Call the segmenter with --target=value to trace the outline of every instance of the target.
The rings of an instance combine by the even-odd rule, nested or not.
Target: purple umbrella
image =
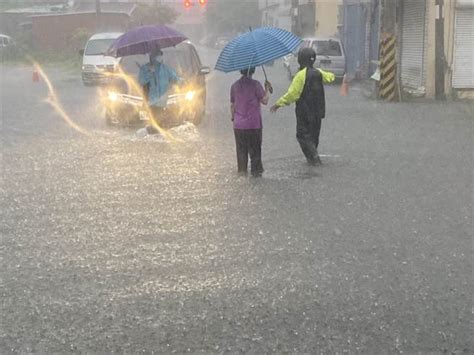
[[[115,40],[107,52],[108,55],[116,57],[121,57],[140,54],[146,54],[158,49],[160,49],[175,46],[188,38],[183,34],[173,29],[163,25],[148,25],[134,28],[125,33]]]

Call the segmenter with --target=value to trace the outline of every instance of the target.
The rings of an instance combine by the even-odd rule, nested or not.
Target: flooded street
[[[323,121],[320,150],[323,165],[309,168],[296,141],[294,107],[281,109],[274,115],[263,108],[263,178],[257,179],[237,176],[234,139],[229,110],[229,87],[240,76],[213,71],[207,78],[207,113],[201,126],[186,124],[173,130],[174,142],[158,137],[138,138],[135,127],[106,127],[96,88],[82,86],[79,73],[52,67],[45,68],[67,113],[87,134],[72,129],[44,100],[49,95],[44,80],[32,84],[30,67],[1,66],[2,125],[1,136],[0,283],[0,353],[104,353],[117,352],[140,353],[376,353],[383,349],[390,353],[469,353],[473,350],[472,331],[472,104],[457,102],[382,103],[365,97],[366,86],[353,84],[347,97],[339,96],[339,83],[326,88],[327,117]],[[290,84],[281,61],[266,69],[275,91],[270,100],[271,106]],[[219,51],[198,47],[203,64],[214,65]],[[256,79],[263,81],[263,73],[258,69]]]

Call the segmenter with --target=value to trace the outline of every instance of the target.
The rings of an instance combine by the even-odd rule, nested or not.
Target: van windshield
[[[173,69],[181,78],[189,78],[193,73],[193,69],[194,69],[189,49],[184,46],[178,46],[176,47],[163,49],[163,55],[164,63]],[[121,70],[134,81],[137,82],[139,73],[140,67],[149,63],[149,54],[143,55],[132,55],[121,58],[120,63]],[[130,86],[128,82],[124,81],[117,85],[116,89],[123,93],[127,93],[131,95],[138,95],[137,91],[137,87]]]
[[[179,76],[187,77],[193,73],[193,69],[192,60],[187,49],[182,47],[180,48],[169,48],[163,49],[163,55],[164,63],[176,71]],[[140,66],[149,62],[149,55],[133,55],[131,56],[123,57],[120,63],[122,70],[129,75],[138,76]]]
[[[85,55],[104,55],[107,50],[110,46],[115,40],[116,39],[98,39],[94,40],[90,40],[88,43],[85,51]]]

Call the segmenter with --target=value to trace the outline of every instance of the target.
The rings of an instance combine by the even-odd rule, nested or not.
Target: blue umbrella
[[[262,65],[291,53],[299,46],[302,40],[293,34],[285,30],[278,28],[265,27],[252,30],[235,38],[228,43],[221,52],[217,61],[215,69],[228,73],[228,72],[237,71],[251,67],[261,66]]]
[[[183,34],[169,27],[162,25],[148,25],[134,28],[125,33],[114,41],[109,49],[108,48],[107,54],[115,57],[122,57],[130,55],[146,54],[158,49],[175,46],[188,38]]]

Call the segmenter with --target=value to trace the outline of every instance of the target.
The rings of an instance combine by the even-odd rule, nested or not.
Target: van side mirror
[[[83,56],[85,51],[86,50],[82,49],[80,50],[79,51],[79,55],[82,56]]]
[[[205,75],[210,74],[211,70],[210,67],[202,67],[199,72],[200,75]]]

